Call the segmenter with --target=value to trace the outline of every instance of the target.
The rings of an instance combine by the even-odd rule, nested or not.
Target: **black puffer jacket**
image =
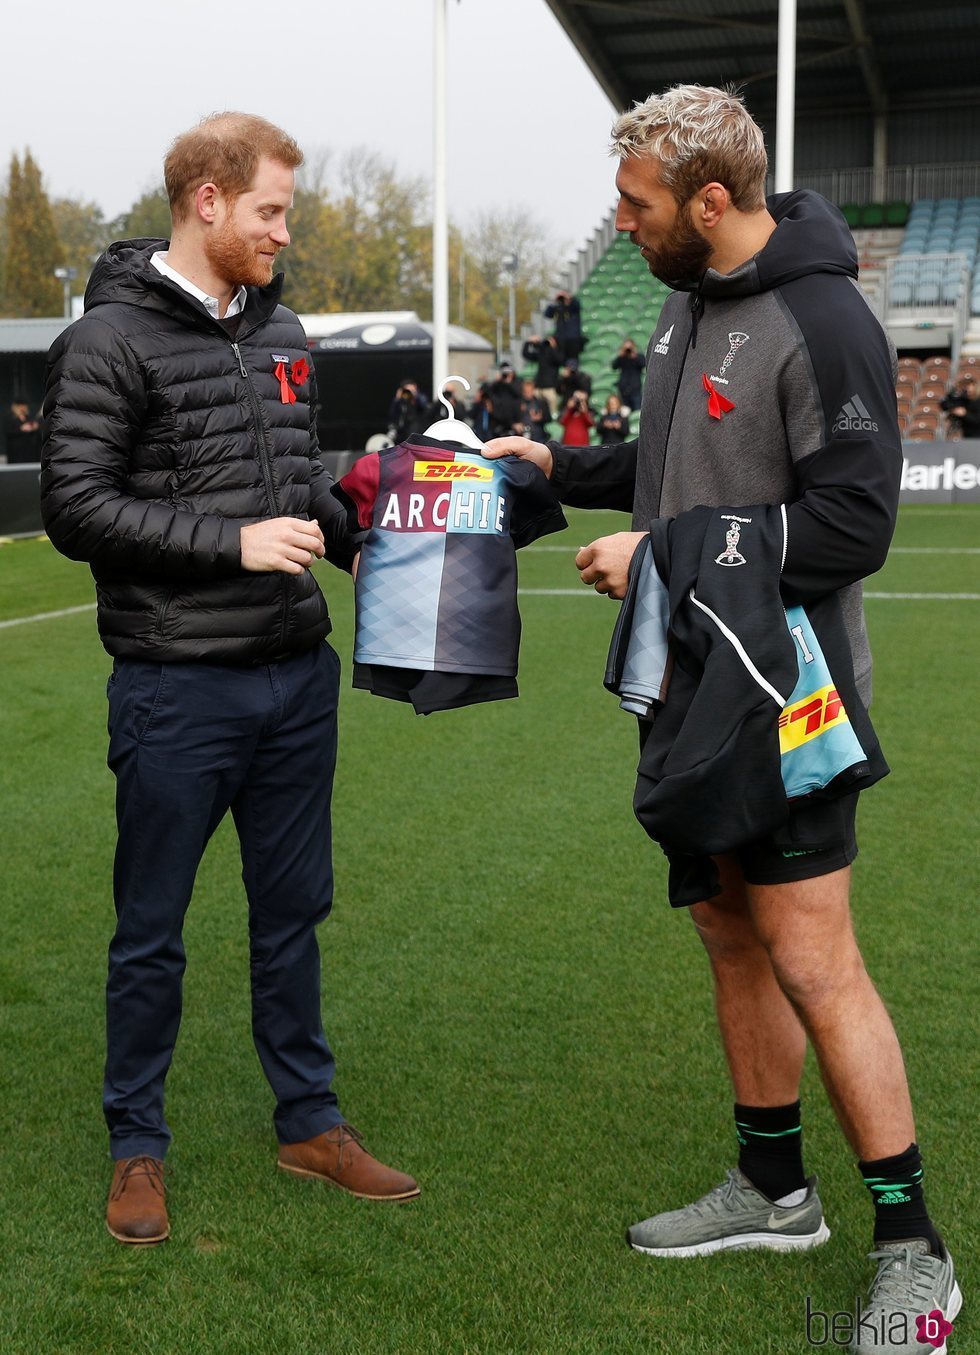
[[[319,462],[315,426],[315,386],[311,362],[304,382],[301,359],[309,362],[305,335],[294,313],[278,304],[283,276],[261,289],[251,287],[235,340],[199,303],[154,268],[149,260],[167,241],[136,240],[112,245],[96,266],[87,290],[84,316],[66,329],[49,351],[41,479],[42,515],[51,541],[68,557],[89,562],[96,581],[100,635],[109,654],[151,660],[259,664],[310,648],[331,630],[326,603],[312,574],[256,573],[241,569],[240,528],[247,523],[283,515],[318,520],[331,562],[349,570],[354,551],[340,506],[329,492],[332,479]],[[284,359],[295,403],[284,403],[275,367]]]

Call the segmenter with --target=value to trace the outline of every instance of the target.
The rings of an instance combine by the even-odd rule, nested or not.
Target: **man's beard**
[[[692,284],[699,282],[708,265],[712,251],[712,245],[693,228],[682,206],[678,212],[670,231],[660,245],[649,247],[645,256],[651,273],[673,289],[683,289]]]
[[[231,222],[226,222],[206,239],[205,248],[208,260],[217,275],[234,288],[242,285],[265,286],[272,280],[273,266],[258,256],[257,247],[237,232]]]

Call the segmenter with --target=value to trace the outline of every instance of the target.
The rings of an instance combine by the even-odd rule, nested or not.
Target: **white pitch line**
[[[882,600],[959,600],[980,601],[980,593],[938,593],[888,592],[866,591],[863,595],[865,599]],[[605,597],[606,595],[598,594],[590,587],[584,585],[580,588],[553,589],[518,588],[518,596],[552,596]]]
[[[891,546],[889,554],[942,555],[980,555],[980,548],[948,548]],[[567,553],[574,554],[578,548],[569,546],[543,545],[531,545],[523,553]]]
[[[0,628],[6,628],[41,621],[59,618],[95,610],[96,604],[92,603],[8,620],[0,621]]]
[[[980,601],[980,593],[890,593],[865,591],[864,598],[876,600],[959,600]],[[1,621],[0,629],[75,615],[95,610],[95,603]],[[553,589],[518,588],[518,596],[550,596],[605,597],[584,584],[581,588]]]
[[[884,600],[969,600],[980,601],[980,593],[947,593],[887,592],[865,591],[863,597],[867,599]]]

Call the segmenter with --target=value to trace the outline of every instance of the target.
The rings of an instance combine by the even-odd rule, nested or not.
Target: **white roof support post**
[[[776,193],[791,191],[794,186],[795,91],[797,0],[779,0],[778,18],[776,123],[776,141],[774,183]]]
[[[446,180],[447,166],[446,135],[447,74],[447,0],[434,0],[434,105],[432,263],[433,344],[432,353],[433,370],[431,395],[435,398],[448,372],[448,225]]]

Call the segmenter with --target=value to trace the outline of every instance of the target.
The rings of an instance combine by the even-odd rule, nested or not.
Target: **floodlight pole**
[[[503,256],[501,263],[502,269],[507,279],[508,293],[509,345],[513,349],[515,342],[516,328],[515,285],[516,274],[519,266],[519,257],[514,251]]]
[[[447,69],[446,52],[447,0],[434,0],[434,116],[432,267],[433,340],[432,347],[433,376],[432,381],[432,396],[436,399],[441,383],[448,374],[448,236],[446,174],[446,100]]]
[[[794,186],[795,87],[797,0],[779,0],[778,19],[775,176],[775,192],[789,192]]]
[[[77,275],[77,269],[73,267],[56,267],[54,271],[54,277],[63,282],[64,317],[70,320],[72,311],[71,291],[73,281]]]

